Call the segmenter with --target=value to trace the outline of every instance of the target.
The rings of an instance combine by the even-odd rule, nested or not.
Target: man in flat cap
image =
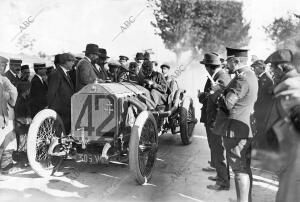
[[[282,75],[273,91],[274,97],[269,105],[271,106],[271,110],[265,111],[266,115],[265,133],[258,137],[258,148],[254,153],[254,158],[258,158],[262,164],[263,169],[271,170],[277,174],[279,178],[279,187],[276,198],[276,202],[287,202],[300,201],[300,197],[299,193],[300,189],[300,174],[299,170],[300,162],[300,113],[300,75],[296,70],[293,61],[294,57],[292,51],[285,49],[280,49],[270,55],[265,62],[271,64],[273,68],[277,68]]]
[[[165,63],[160,66],[162,73],[162,74],[168,85],[168,87],[167,94],[169,95],[176,91],[178,89],[178,85],[176,81],[173,77],[169,75],[170,67],[171,66]],[[169,100],[173,100],[172,98]]]
[[[8,78],[3,76],[8,60],[0,55],[0,167],[1,173],[5,172],[6,173],[10,171],[13,166],[12,153],[16,148],[16,139],[14,129],[14,125],[13,121],[14,117],[12,108],[15,104],[17,99],[17,90],[14,85],[10,82]],[[5,179],[0,179],[0,181]]]
[[[227,61],[229,73],[235,73],[236,75],[224,91],[223,95],[219,100],[219,107],[221,112],[225,113],[226,117],[226,121],[222,123],[218,123],[219,113],[216,118],[216,127],[223,126],[222,131],[219,135],[223,135],[223,141],[226,152],[227,160],[234,173],[236,187],[237,201],[242,202],[246,202],[251,201],[252,179],[252,174],[250,166],[251,158],[251,145],[253,134],[252,123],[252,115],[257,97],[258,87],[258,82],[254,72],[250,68],[247,64],[248,56],[248,50],[227,48]]]
[[[139,73],[139,84],[143,86],[150,91],[151,97],[154,102],[158,105],[163,105],[166,103],[167,99],[167,83],[164,78],[162,74],[153,70],[153,66],[152,62],[148,61],[144,61],[142,66],[141,73],[140,75]]]
[[[47,70],[46,65],[45,63],[34,63],[33,65],[35,73],[35,74],[31,81],[31,87],[29,97],[29,102],[31,114],[31,119],[32,117],[33,119],[36,114],[47,106],[47,97],[48,87],[46,83],[43,79],[46,75]]]
[[[217,182],[215,185],[208,185],[207,188],[214,190],[229,190],[230,185],[229,174],[229,170],[225,160],[224,153],[224,149],[222,145],[222,139],[220,135],[215,134],[212,130],[217,112],[217,102],[218,98],[221,94],[222,90],[228,85],[231,79],[230,75],[226,71],[222,69],[221,65],[221,61],[218,55],[211,53],[205,53],[203,61],[199,62],[204,65],[208,73],[214,81],[207,79],[204,92],[199,94],[199,100],[203,104],[201,116],[201,120],[204,124],[206,129],[208,144],[211,151],[211,166],[215,168],[217,173],[216,177],[210,175],[209,179]],[[205,171],[207,169],[202,169]]]
[[[78,62],[76,70],[76,92],[80,90],[86,85],[92,83],[96,80],[99,79],[98,76],[99,70],[95,67],[95,63],[96,63],[99,57],[99,49],[98,45],[94,44],[87,44],[86,47],[85,53],[85,57]]]
[[[71,127],[71,97],[75,92],[75,88],[69,75],[68,76],[68,71],[70,71],[76,59],[72,54],[68,53],[60,54],[59,61],[60,59],[60,64],[57,69],[54,70],[50,75],[48,79],[48,94],[47,99],[48,107],[53,110],[57,112],[62,119],[63,123],[64,123],[65,129],[66,134],[69,134]]]
[[[10,59],[9,62],[9,69],[5,74],[5,75],[11,82],[15,87],[17,84],[20,80],[20,76],[22,60],[18,59]]]

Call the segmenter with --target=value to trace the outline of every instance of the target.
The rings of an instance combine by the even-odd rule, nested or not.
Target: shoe
[[[212,190],[219,191],[225,190],[229,190],[230,187],[228,186],[224,186],[216,184],[214,185],[208,185],[207,188]]]
[[[216,171],[216,169],[212,167],[205,167],[207,168],[202,168],[203,171],[208,172],[212,172]]]
[[[22,169],[19,167],[14,167],[14,166],[13,164],[9,164],[9,165],[2,169],[2,170],[1,174],[5,175],[10,174],[14,174],[19,172],[23,170],[24,169]]]
[[[220,180],[219,179],[219,177],[217,176],[209,176],[208,179],[214,181]]]

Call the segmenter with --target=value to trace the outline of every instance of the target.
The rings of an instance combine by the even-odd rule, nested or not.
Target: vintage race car
[[[156,159],[158,148],[158,136],[170,130],[173,134],[180,133],[183,145],[190,144],[194,127],[196,123],[193,100],[185,95],[185,91],[178,89],[168,96],[169,102],[162,106],[158,106],[150,99],[146,95],[146,89],[136,84],[126,82],[116,83],[94,83],[86,86],[77,93],[72,96],[71,103],[71,134],[65,134],[64,125],[59,115],[54,111],[50,109],[45,109],[39,112],[34,118],[28,132],[27,153],[29,162],[33,170],[39,175],[45,177],[53,175],[58,169],[63,159],[70,158],[81,159],[81,161],[93,164],[100,163],[108,163],[111,161],[115,161],[128,163],[133,175],[140,184],[148,182],[151,178]]]

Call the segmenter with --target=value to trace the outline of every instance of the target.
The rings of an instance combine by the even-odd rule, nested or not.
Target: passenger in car
[[[142,68],[140,72],[138,77],[139,81],[140,86],[141,85],[150,91],[150,95],[152,100],[158,105],[163,105],[166,103],[167,99],[167,92],[168,86],[162,74],[153,70],[153,66],[152,62],[148,61],[144,61],[142,65]]]

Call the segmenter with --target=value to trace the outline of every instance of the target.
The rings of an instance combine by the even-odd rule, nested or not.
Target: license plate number
[[[101,155],[99,154],[80,154],[80,155],[79,159],[83,162],[90,164],[100,164],[101,162]]]

